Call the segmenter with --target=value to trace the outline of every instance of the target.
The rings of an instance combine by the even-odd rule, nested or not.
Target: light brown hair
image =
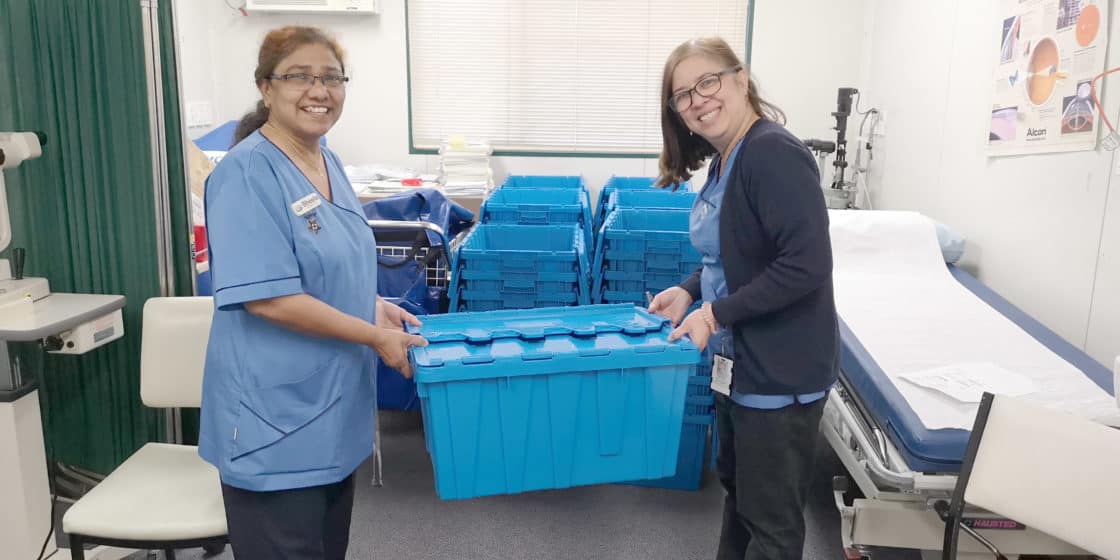
[[[655,186],[677,188],[691,177],[691,173],[700,167],[705,158],[715,153],[715,148],[699,135],[692,134],[678,113],[670,106],[669,99],[673,92],[672,78],[676,68],[685,59],[695,55],[701,55],[720,62],[724,67],[746,66],[723,39],[716,37],[689,40],[674,49],[665,63],[661,91],[661,123],[664,145],[659,161],[659,176]],[[748,70],[747,102],[759,117],[783,124],[787,121],[784,112],[776,106],[760,97],[756,82]]]

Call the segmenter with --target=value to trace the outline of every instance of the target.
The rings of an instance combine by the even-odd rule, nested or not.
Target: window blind
[[[661,71],[670,51],[688,38],[717,35],[723,37],[743,59],[747,41],[747,1],[717,0],[531,0],[407,0],[409,85],[412,148],[437,149],[441,140],[454,135],[487,141],[496,149],[507,152],[640,155],[660,153],[661,146],[659,113]]]

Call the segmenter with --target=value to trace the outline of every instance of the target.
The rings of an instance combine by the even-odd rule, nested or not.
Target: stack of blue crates
[[[637,305],[647,305],[646,292],[655,294],[662,290],[677,285],[700,266],[702,259],[691,243],[689,235],[689,210],[630,209],[620,208],[611,212],[601,229],[596,240],[595,260],[592,266],[592,294],[605,303],[631,303]]]
[[[621,190],[635,190],[639,191],[652,190],[655,179],[650,177],[638,177],[612,176],[604,185],[600,191],[596,206],[594,227],[593,228],[594,232],[598,233],[609,212],[608,207],[611,193]]]
[[[581,227],[575,224],[563,225],[511,225],[490,223],[477,225],[460,245],[452,261],[452,274],[449,294],[451,311],[482,311],[590,304],[589,269],[586,248]]]
[[[669,321],[630,305],[596,305],[580,307],[453,314],[426,317],[423,328],[409,327],[429,341],[429,346],[410,349],[425,426],[426,445],[433,462],[437,494],[444,500],[670,477],[678,471],[682,426],[688,428],[685,406],[689,374],[694,373],[701,354],[689,340],[668,343]]]

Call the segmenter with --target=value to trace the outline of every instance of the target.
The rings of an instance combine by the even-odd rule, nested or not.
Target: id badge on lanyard
[[[711,389],[725,396],[730,396],[733,364],[733,360],[725,356],[725,349],[721,343],[721,352],[716,354],[715,353],[712,370],[712,380],[710,385]],[[721,342],[723,338],[721,335]]]

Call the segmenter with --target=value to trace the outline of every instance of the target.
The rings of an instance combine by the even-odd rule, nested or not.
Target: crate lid
[[[411,355],[419,383],[492,377],[510,377],[554,372],[697,364],[701,357],[696,345],[686,338],[673,342],[667,340],[672,329],[667,319],[630,304],[615,304],[449,314],[423,317],[423,328],[409,327],[410,331],[421,335],[429,341],[429,346],[412,348]]]

